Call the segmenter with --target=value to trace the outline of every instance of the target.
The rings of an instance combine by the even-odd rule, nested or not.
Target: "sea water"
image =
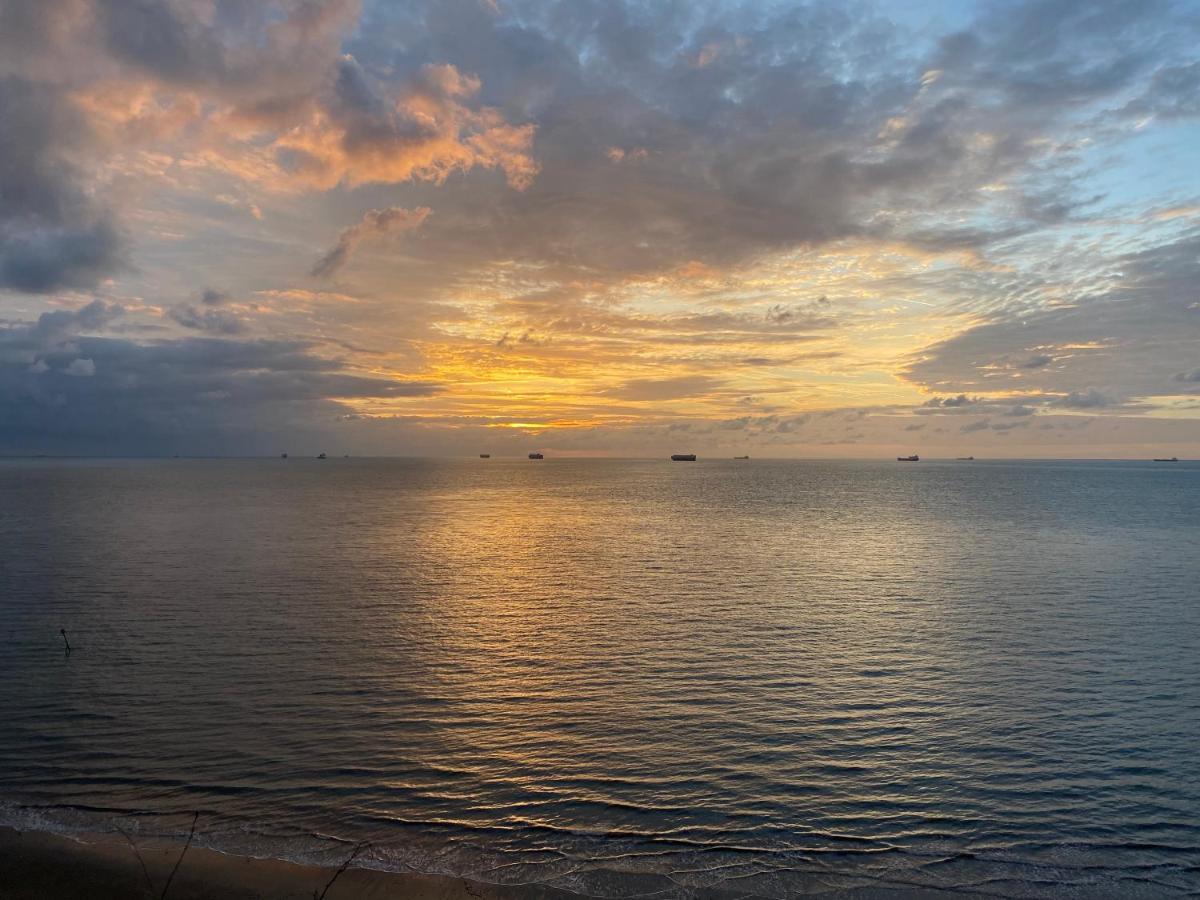
[[[600,897],[845,895],[950,890],[1019,897],[1193,897],[1200,888],[1200,470],[1191,463],[700,461],[291,459],[287,460],[0,461],[0,822],[59,830],[181,835],[197,810],[199,843],[231,852],[338,863],[353,843],[370,841],[356,865],[447,873],[501,883],[544,883]]]

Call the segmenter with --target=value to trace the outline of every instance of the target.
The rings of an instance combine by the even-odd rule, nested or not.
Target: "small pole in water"
[[[63,639],[65,647],[65,652],[68,656],[72,651],[72,649],[66,634],[65,629],[60,629],[60,634]]]

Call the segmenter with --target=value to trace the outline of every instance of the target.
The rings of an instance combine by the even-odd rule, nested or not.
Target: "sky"
[[[845,456],[1200,457],[1200,1],[1112,0],[1009,2],[708,2],[704,0],[0,0],[0,455],[472,454]]]

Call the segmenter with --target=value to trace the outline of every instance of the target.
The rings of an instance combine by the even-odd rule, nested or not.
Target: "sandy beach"
[[[121,900],[159,896],[183,848],[181,844],[138,844],[145,870],[130,845],[114,834],[74,838],[56,834],[0,828],[0,900]],[[167,897],[172,900],[310,900],[322,892],[334,876],[335,869],[273,860],[233,856],[193,846],[189,849],[171,883]],[[349,868],[340,875],[325,896],[329,900],[352,898],[405,898],[409,900],[551,900],[577,895],[538,886],[497,886],[444,876],[395,873]]]

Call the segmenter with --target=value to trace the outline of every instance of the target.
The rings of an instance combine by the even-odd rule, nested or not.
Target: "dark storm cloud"
[[[120,305],[96,300],[76,310],[55,310],[41,314],[34,323],[11,325],[0,330],[0,363],[19,366],[35,366],[43,353],[70,347],[80,333],[101,330],[124,313]]]
[[[87,124],[60,89],[13,76],[0,77],[0,287],[35,293],[90,286],[119,269],[124,261],[124,242],[113,214],[88,189],[87,174],[74,157],[88,148],[92,138]]]
[[[316,356],[310,342],[270,340],[242,341],[202,338],[145,343],[81,333],[106,328],[121,312],[119,307],[97,301],[79,310],[44,313],[35,323],[0,329],[0,451],[106,453],[140,451],[164,452],[183,439],[210,453],[257,446],[256,442],[326,429],[348,410],[339,400],[430,396],[440,388],[429,382],[405,382],[344,373],[341,360]]]

